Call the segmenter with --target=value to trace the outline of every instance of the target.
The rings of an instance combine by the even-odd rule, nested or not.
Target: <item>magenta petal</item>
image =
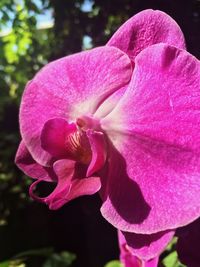
[[[142,259],[147,260],[154,258],[161,254],[168,244],[172,239],[174,235],[175,231],[166,231],[162,232],[159,232],[154,234],[148,235],[137,234],[125,232],[122,232],[132,254]]]
[[[114,110],[101,123],[113,144],[120,153],[122,158],[118,160],[118,166],[126,169],[126,174],[119,170],[110,171],[106,198],[101,210],[104,217],[117,228],[125,231],[145,234],[149,234],[183,226],[198,218],[200,213],[200,159],[199,155],[200,147],[200,133],[199,129],[200,121],[199,111],[200,107],[200,62],[185,51],[163,44],[159,44],[146,49],[137,56],[133,78],[127,91]]]
[[[48,202],[46,199],[46,202],[49,206],[50,209],[58,209],[58,202],[64,204],[73,199],[84,195],[91,195],[95,193],[99,190],[101,186],[100,179],[99,177],[91,177],[87,178],[81,177],[74,177],[72,180],[72,173],[74,173],[75,169],[75,162],[66,160],[58,160],[54,165],[54,170],[58,177],[58,183],[57,190],[60,190],[59,195],[55,190],[48,198]],[[62,187],[67,189],[68,190],[67,184],[70,185],[69,190],[66,195],[66,192],[62,190]],[[79,172],[81,173],[80,168],[81,170],[81,166],[78,166]],[[68,165],[70,164],[71,166]]]
[[[173,45],[179,48],[185,49],[185,44],[184,37],[178,24],[169,16],[165,13],[161,11],[157,10],[152,10],[148,9],[150,10],[145,10],[137,14],[124,23],[113,36],[110,40],[107,45],[117,47],[129,55],[130,59],[134,61],[134,58],[145,48],[154,44],[161,43],[166,43],[170,45]]]
[[[101,211],[103,216],[112,224],[117,228],[126,231],[144,234],[149,234],[179,227],[185,225],[199,217],[200,211],[200,204],[199,200],[200,186],[199,180],[200,174],[200,157],[189,151],[157,142],[128,136],[123,145],[125,146],[120,148],[126,158],[126,162],[121,156],[112,155],[116,160],[111,159],[109,169],[107,188],[105,192],[104,201]]]
[[[37,180],[33,183],[31,185],[29,189],[29,193],[31,197],[35,200],[40,202],[45,203],[50,207],[48,208],[54,210],[58,209],[64,205],[67,201],[61,196],[66,195],[67,195],[70,189],[70,185],[68,182],[66,185],[62,184],[61,183],[57,185],[55,189],[49,196],[45,197],[41,197],[35,194],[35,192],[34,192],[36,188],[39,183],[43,182],[42,178],[41,180]]]
[[[41,179],[47,181],[51,181],[54,179],[55,175],[52,169],[44,167],[40,165],[34,161],[31,155],[24,144],[22,140],[21,142],[18,149],[16,154],[15,161],[16,165],[27,175],[33,178],[37,179]]]
[[[133,77],[125,94],[114,110],[108,115],[106,119],[108,130],[113,128],[124,133],[133,133],[157,140],[187,149],[200,151],[200,134],[199,130],[200,118],[199,114],[200,104],[200,61],[187,52],[164,44],[158,44],[150,47],[141,52],[137,57],[135,61],[135,67]]]
[[[30,187],[29,192],[32,198],[38,201],[46,203],[49,207],[51,209],[57,209],[64,205],[67,201],[68,203],[67,197],[71,187],[71,181],[74,174],[75,162],[70,160],[59,160],[61,161],[56,161],[54,164],[54,170],[58,178],[57,183],[57,185],[53,192],[48,196],[46,197],[40,197],[34,194],[34,190],[38,183],[42,182],[42,180],[39,180],[33,183]]]
[[[59,118],[55,118],[49,120],[45,123],[41,133],[41,144],[42,148],[48,152],[54,157],[58,158],[62,158],[67,156],[67,150],[66,146],[67,138],[70,134],[74,133],[77,129],[75,124],[68,124],[68,123],[65,119]]]
[[[96,193],[100,190],[101,186],[101,182],[99,177],[88,177],[90,178],[75,179],[73,180],[72,185],[69,196],[69,200],[71,200],[78,197],[85,195],[92,195]]]
[[[147,246],[142,249],[147,251],[147,253],[144,258],[143,255],[144,257],[143,253],[140,253],[140,251],[139,249],[135,251],[130,245],[136,245],[137,244],[139,239],[137,236],[138,235],[133,234],[133,238],[135,237],[136,239],[136,241],[131,242],[128,244],[126,239],[124,235],[119,230],[118,232],[118,236],[120,251],[120,259],[122,263],[123,263],[125,267],[157,267],[158,265],[159,258],[159,254],[155,254],[154,258],[150,257],[149,252],[151,249],[151,248],[148,248],[149,243],[152,248],[151,244],[150,243],[153,239],[150,242],[150,239],[149,237],[149,242],[144,243],[144,239],[142,243],[139,244],[144,246],[145,245]],[[132,241],[132,237],[128,237],[127,239],[131,239],[131,241]],[[140,254],[142,254],[142,257],[140,258],[141,255]],[[131,234],[132,233],[128,234],[131,235]],[[141,238],[142,241],[143,238]]]
[[[104,134],[101,132],[97,132],[92,130],[88,130],[87,132],[87,136],[89,140],[92,152],[92,158],[87,170],[87,176],[91,176],[94,173],[102,168],[106,160],[107,153],[107,149]]]
[[[42,129],[47,120],[58,117],[70,121],[74,121],[83,115],[93,114],[107,97],[128,83],[132,73],[132,68],[129,57],[118,49],[113,47],[101,47],[59,59],[47,65],[36,75],[32,81],[28,83],[23,96],[20,111],[20,121],[21,133],[26,146],[35,160],[43,165],[48,165],[52,156],[41,148],[40,137]]]
[[[101,188],[100,177],[79,178],[81,177],[74,178],[75,172],[75,168],[76,162],[71,160],[59,160],[54,163],[54,170],[58,178],[57,185],[53,192],[49,196],[45,197],[39,197],[34,194],[34,189],[40,181],[37,181],[31,185],[30,189],[30,193],[31,197],[38,201],[46,203],[50,209],[55,210],[59,208],[71,200],[80,196],[85,195],[90,195],[96,193]],[[81,166],[78,168],[81,169]]]

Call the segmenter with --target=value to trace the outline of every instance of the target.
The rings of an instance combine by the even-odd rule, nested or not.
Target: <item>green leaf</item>
[[[0,263],[0,267],[9,267],[9,261],[5,261]]]
[[[109,262],[103,267],[123,267],[123,265],[119,262],[121,261],[115,260]]]
[[[26,267],[26,264],[20,260],[11,260],[9,261],[5,261],[0,263],[0,267]]]
[[[52,254],[44,263],[42,267],[66,267],[71,266],[72,263],[76,258],[75,254],[70,253],[66,251],[64,251],[58,254],[59,253],[56,253]]]
[[[14,256],[16,257],[13,258],[21,258],[33,256],[42,256],[46,257],[50,256],[53,252],[53,248],[49,247],[50,248],[44,248],[29,250],[22,252]]]
[[[163,261],[163,265],[167,267],[185,267],[185,265],[181,264],[178,259],[178,256],[176,251],[173,252],[169,254],[169,255],[165,257]]]

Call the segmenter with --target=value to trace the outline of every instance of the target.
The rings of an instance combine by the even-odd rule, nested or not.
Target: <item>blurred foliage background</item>
[[[123,22],[136,13],[147,8],[159,9],[165,11],[176,20],[184,32],[189,52],[200,58],[200,0],[110,0],[104,1],[96,0],[0,0],[0,7],[0,267],[17,266],[23,267],[27,266],[40,267],[65,267],[69,266],[80,267],[103,267],[107,261],[118,258],[118,253],[116,232],[108,223],[104,221],[99,212],[100,202],[98,196],[79,198],[56,212],[49,211],[47,207],[31,201],[28,195],[28,187],[31,181],[20,172],[13,163],[16,150],[20,139],[18,125],[18,109],[22,93],[26,84],[40,68],[48,62],[63,56],[96,46],[104,45],[115,31]],[[109,267],[119,266],[118,262],[112,262]],[[171,264],[167,262],[167,266],[176,266]],[[166,257],[162,264],[165,266]]]

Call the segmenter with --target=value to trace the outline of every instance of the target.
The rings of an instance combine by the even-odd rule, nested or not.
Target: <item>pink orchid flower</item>
[[[158,256],[154,258],[147,261],[139,259],[138,257],[133,254],[131,249],[126,242],[126,240],[122,233],[119,230],[118,234],[118,238],[120,251],[120,261],[123,263],[124,267],[157,267],[158,265],[159,258]]]
[[[200,216],[200,159],[199,155],[200,149],[199,125],[200,121],[200,62],[185,50],[184,37],[178,25],[168,15],[159,11],[147,10],[138,14],[126,22],[114,35],[106,46],[97,48],[59,59],[46,65],[28,84],[24,92],[20,109],[20,127],[22,138],[16,157],[16,163],[26,174],[37,180],[30,186],[30,196],[49,205],[49,209],[57,209],[69,201],[82,195],[90,195],[99,191],[103,202],[101,213],[110,223],[124,233],[127,243],[140,258],[147,260],[155,257],[171,239],[176,228],[188,224]],[[54,191],[47,197],[40,197],[34,194],[34,189],[40,181],[52,182],[57,185]]]

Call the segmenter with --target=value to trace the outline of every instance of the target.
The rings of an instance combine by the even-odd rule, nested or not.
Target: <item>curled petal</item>
[[[69,160],[59,160],[54,163],[54,170],[58,178],[57,185],[53,192],[49,196],[45,197],[39,197],[34,194],[34,190],[37,185],[40,181],[37,181],[32,184],[30,188],[30,193],[31,197],[35,199],[48,205],[50,209],[54,210],[58,209],[71,200],[80,196],[85,195],[90,195],[96,193],[100,189],[101,185],[99,177],[82,178],[78,177],[74,179],[75,170],[75,166],[76,162]]]
[[[185,43],[183,34],[180,28],[176,22],[169,16],[165,13],[161,11],[157,10],[152,10],[148,9],[150,10],[145,10],[137,14],[124,23],[113,36],[110,40],[107,45],[117,47],[129,55],[130,59],[134,61],[135,57],[144,49],[154,44],[161,43],[166,43],[170,45],[173,45],[179,48],[185,49]]]
[[[21,133],[24,141],[33,158],[42,165],[49,166],[51,159],[51,155],[41,147],[40,138],[41,132],[44,125],[48,120],[57,117],[65,119],[68,121],[74,121],[83,115],[93,114],[107,97],[126,85],[130,80],[132,72],[132,68],[129,57],[118,49],[113,47],[100,47],[94,49],[59,59],[47,65],[34,77],[32,81],[28,83],[22,98],[20,110],[20,121]]]

